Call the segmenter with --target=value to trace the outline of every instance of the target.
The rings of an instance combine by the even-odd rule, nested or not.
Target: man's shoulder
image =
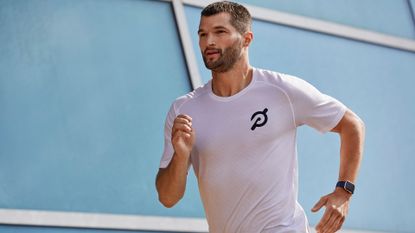
[[[268,85],[271,85],[281,89],[290,89],[291,86],[301,85],[301,84],[304,80],[301,79],[293,75],[275,71],[265,69],[255,68],[257,75],[256,77],[258,81]]]
[[[209,88],[210,82],[209,82],[205,84],[199,87],[198,87],[192,91],[188,92],[188,93],[178,97],[175,100],[173,103],[176,109],[180,108],[182,105],[193,101],[198,99],[199,97],[203,96],[209,92]]]

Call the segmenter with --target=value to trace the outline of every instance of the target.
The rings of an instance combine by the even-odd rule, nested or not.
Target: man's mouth
[[[208,57],[213,57],[221,54],[221,53],[220,49],[206,49],[204,53],[205,56]]]

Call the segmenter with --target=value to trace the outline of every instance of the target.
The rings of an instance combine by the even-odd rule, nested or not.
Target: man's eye
[[[219,34],[222,34],[227,32],[223,30],[222,30],[216,32]]]
[[[199,37],[205,37],[206,35],[206,33],[199,33]]]

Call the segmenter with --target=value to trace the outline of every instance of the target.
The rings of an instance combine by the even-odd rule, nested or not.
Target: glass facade
[[[323,20],[365,29],[392,35],[414,39],[415,37],[415,28],[411,20],[411,14],[408,8],[407,0],[394,0],[396,1],[382,0],[375,1],[369,0],[361,0],[357,3],[353,1],[343,0],[334,1],[322,0],[315,0],[303,1],[299,0],[281,1],[253,0],[242,0],[241,2],[252,5],[294,14]]]
[[[204,217],[194,174],[190,173],[185,197],[177,206],[168,210],[158,203],[154,183],[163,146],[163,130],[165,116],[172,101],[177,97],[191,90],[188,68],[185,60],[172,5],[170,1],[88,0],[37,1],[31,0],[23,1],[1,0],[0,8],[0,209],[24,209],[97,213],[187,217]],[[253,21],[254,40],[250,48],[250,61],[253,66],[291,74],[307,80],[323,92],[337,98],[357,113],[366,122],[367,136],[365,155],[345,228],[376,230],[388,232],[412,232],[415,215],[412,210],[411,199],[414,188],[410,186],[414,169],[415,137],[411,131],[415,126],[411,118],[415,114],[413,84],[413,74],[415,70],[415,53],[258,20]],[[342,1],[335,4],[327,1],[246,1],[247,4],[334,22],[406,38],[415,38],[415,27],[406,1],[364,1],[356,2]],[[298,145],[300,182],[299,199],[314,226],[322,215],[311,213],[310,209],[320,197],[332,191],[337,180],[339,140],[335,134],[320,135],[308,127],[300,127],[298,135]],[[185,16],[203,82],[210,80],[210,72],[205,68],[200,55],[197,32],[201,8],[185,5]],[[0,225],[0,232],[101,232],[96,230],[12,226]]]
[[[116,213],[129,214],[168,214],[166,210],[159,205],[154,187],[154,181],[162,148],[164,121],[169,105],[177,96],[188,92],[191,88],[170,3],[157,1],[121,1],[68,0],[64,1],[0,1],[0,49],[0,102],[1,106],[0,127],[0,208]],[[181,212],[192,215],[196,212],[190,207],[199,205],[184,205]]]

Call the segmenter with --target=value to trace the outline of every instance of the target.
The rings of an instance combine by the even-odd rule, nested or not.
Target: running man
[[[239,4],[227,1],[212,3],[203,9],[198,30],[200,48],[205,65],[212,73],[212,79],[204,85],[174,101],[168,113],[165,124],[165,144],[156,183],[160,202],[167,207],[173,207],[184,195],[188,170],[192,166],[197,177],[200,193],[209,227],[211,233],[303,233],[310,232],[308,222],[304,211],[297,201],[298,184],[297,175],[296,128],[305,124],[323,132],[331,131],[339,134],[341,140],[339,177],[333,192],[322,197],[311,210],[315,212],[325,206],[325,213],[315,229],[321,233],[331,233],[340,229],[347,215],[363,152],[364,124],[357,115],[337,100],[320,92],[306,81],[293,76],[253,67],[249,63],[248,49],[253,39],[250,14],[246,8]]]

